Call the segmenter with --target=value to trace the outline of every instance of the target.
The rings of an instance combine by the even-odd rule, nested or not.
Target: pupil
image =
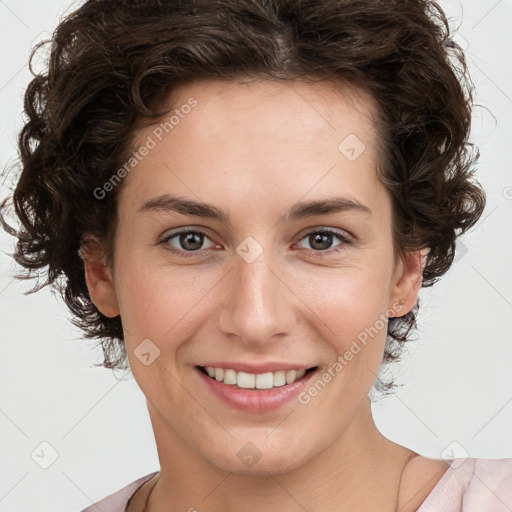
[[[327,233],[323,234],[322,233],[318,233],[313,235],[312,234],[313,243],[310,243],[312,247],[320,250],[323,249],[328,249],[331,242],[332,234]],[[318,242],[321,245],[325,245],[322,247],[314,247],[316,246]]]
[[[184,248],[191,250],[196,250],[200,248],[202,241],[202,235],[195,233],[185,233],[187,234],[182,234],[180,238],[180,242]],[[195,244],[193,243],[195,238]]]

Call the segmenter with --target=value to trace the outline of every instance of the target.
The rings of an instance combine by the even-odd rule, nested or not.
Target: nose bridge
[[[279,276],[279,265],[271,249],[259,248],[253,241],[249,240],[247,245],[241,244],[237,249],[238,256],[230,276],[231,282],[229,287],[230,293],[226,305],[221,312],[219,328],[226,334],[236,335],[241,341],[247,344],[257,345],[271,342],[273,337],[291,332],[293,318],[293,310],[290,292]]]

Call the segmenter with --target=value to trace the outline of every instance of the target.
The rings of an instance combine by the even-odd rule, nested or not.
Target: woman
[[[389,391],[394,385],[381,379],[380,368],[396,360],[415,325],[419,290],[436,282],[452,265],[455,239],[476,224],[484,208],[486,195],[472,176],[476,158],[468,141],[472,101],[463,53],[451,47],[445,15],[434,2],[225,0],[110,2],[88,1],[58,25],[47,75],[36,76],[26,92],[28,120],[19,139],[23,168],[13,199],[22,229],[5,228],[20,239],[14,258],[27,269],[48,267],[48,285],[61,275],[66,279],[64,298],[87,336],[101,341],[107,368],[122,368],[127,362],[147,400],[161,467],[85,510],[156,512],[172,510],[363,511],[511,510],[512,459],[430,459],[385,438],[373,422],[369,392],[377,380],[377,389]]]

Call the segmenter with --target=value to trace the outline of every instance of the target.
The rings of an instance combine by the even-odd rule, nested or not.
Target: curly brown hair
[[[485,206],[485,193],[472,174],[480,152],[468,141],[473,103],[473,88],[462,49],[452,40],[448,19],[437,2],[417,0],[89,0],[61,21],[55,31],[47,68],[29,82],[23,105],[28,118],[19,136],[21,172],[11,199],[21,225],[15,230],[3,220],[7,199],[1,203],[0,219],[4,228],[18,239],[13,259],[25,269],[17,278],[30,279],[34,270],[46,269],[46,280],[27,294],[51,284],[56,285],[74,316],[72,322],[83,330],[86,338],[100,340],[105,360],[99,366],[115,369],[128,368],[121,317],[106,318],[91,301],[78,251],[86,232],[104,241],[108,262],[113,262],[113,242],[116,230],[116,200],[122,184],[101,200],[94,194],[131,155],[135,131],[142,122],[153,122],[170,111],[158,109],[178,85],[205,78],[263,77],[274,80],[316,80],[347,81],[370,93],[378,101],[380,134],[386,145],[378,175],[391,194],[393,205],[393,234],[396,253],[403,256],[407,251],[428,248],[422,287],[432,286],[450,267],[454,257],[456,238],[478,222]],[[382,366],[399,359],[403,346],[415,328],[419,302],[406,316],[390,318]],[[394,382],[383,382],[380,371],[375,388],[386,392],[394,388]]]

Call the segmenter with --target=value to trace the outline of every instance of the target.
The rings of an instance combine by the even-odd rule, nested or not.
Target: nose
[[[289,275],[285,275],[282,265],[278,263],[277,259],[272,257],[269,250],[265,250],[251,263],[236,255],[233,269],[228,273],[226,285],[221,309],[218,316],[218,327],[227,336],[236,337],[242,343],[254,349],[266,347],[270,343],[275,342],[278,337],[284,337],[290,334],[296,321],[296,306],[299,300],[294,291],[295,286]]]

